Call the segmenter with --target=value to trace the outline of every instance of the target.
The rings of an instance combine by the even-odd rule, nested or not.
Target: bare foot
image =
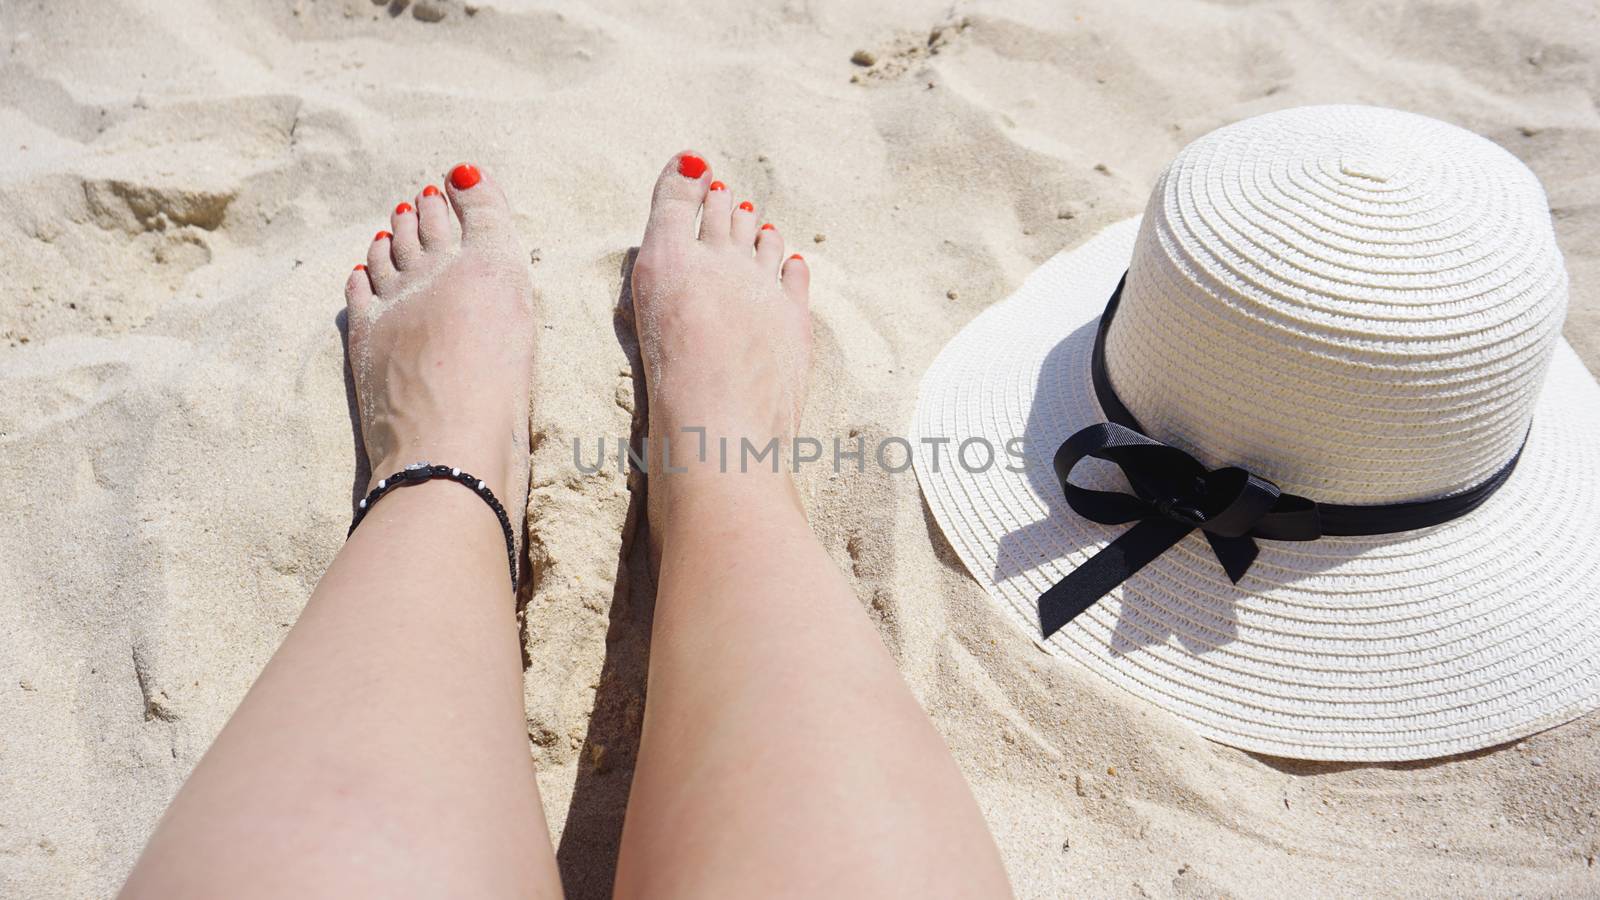
[[[534,305],[526,265],[502,190],[471,165],[460,165],[451,171],[444,194],[432,185],[393,211],[389,230],[379,232],[347,282],[349,359],[356,387],[361,425],[374,483],[415,461],[456,466],[483,479],[503,504],[515,525],[520,525],[527,498],[528,411],[533,352]]]
[[[751,201],[738,202],[698,155],[684,152],[670,161],[656,182],[649,222],[631,274],[635,319],[648,385],[652,468],[649,496],[653,543],[659,541],[675,485],[699,481],[703,472],[727,481],[743,469],[742,441],[762,449],[775,439],[780,457],[787,458],[803,404],[812,340],[808,302],[809,269],[798,253],[785,259],[784,242],[776,227],[762,223]],[[662,439],[670,440],[672,465],[689,468],[693,474],[667,475],[661,466]],[[750,465],[749,470],[771,472],[771,457]],[[699,428],[705,429],[706,458],[700,459]]]

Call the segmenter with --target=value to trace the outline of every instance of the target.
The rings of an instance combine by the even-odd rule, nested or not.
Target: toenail
[[[464,163],[457,166],[450,172],[449,177],[451,184],[458,190],[467,190],[478,184],[481,179],[481,174],[477,168],[471,164]]]
[[[374,242],[391,239],[393,234],[385,230],[379,230],[374,237]]]
[[[413,207],[408,202],[400,202],[395,209],[395,215],[403,215],[413,212]]]
[[[753,204],[749,201],[742,201],[738,206],[739,209],[748,212],[753,212],[754,208]]]
[[[765,223],[760,226],[760,230],[765,231],[772,231],[776,230],[774,225],[770,223]]]
[[[363,272],[367,270],[367,267],[363,264],[356,264],[354,267],[354,271],[361,271]]]
[[[423,189],[422,195],[426,197],[439,196],[440,192],[437,187],[430,184]]]
[[[788,259],[794,261],[799,261],[803,262],[804,260],[803,256],[797,253],[793,254]]]
[[[705,160],[695,155],[685,154],[679,158],[678,170],[679,174],[686,178],[697,179],[703,175],[708,167]]]
[[[709,186],[709,191],[726,191],[726,185],[720,181],[712,181]]]

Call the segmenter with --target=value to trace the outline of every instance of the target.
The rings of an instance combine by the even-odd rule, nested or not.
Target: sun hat
[[[1569,288],[1542,187],[1510,153],[1466,130],[1415,114],[1361,106],[1315,106],[1262,115],[1216,130],[1185,147],[1158,180],[1143,216],[1116,224],[1042,265],[1011,297],[980,314],[945,347],[922,380],[913,429],[916,474],[936,522],[975,579],[1051,653],[1070,658],[1178,716],[1205,737],[1250,751],[1311,760],[1388,761],[1429,758],[1501,744],[1600,708],[1600,387],[1560,334]]]

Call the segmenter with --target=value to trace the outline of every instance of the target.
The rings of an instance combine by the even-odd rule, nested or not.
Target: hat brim
[[[1233,585],[1197,531],[1041,644],[1184,719],[1197,733],[1219,742],[1265,754],[1315,760],[1392,761],[1430,758],[1494,746],[1565,722],[1600,706],[1600,387],[1565,340],[1558,343],[1521,461],[1505,485],[1472,514],[1433,528],[1371,537],[1327,537],[1311,542],[1260,541],[1260,555],[1242,581]],[[1103,418],[1090,382],[1089,357],[1098,317],[1130,260],[1139,219],[1113,224],[1089,241],[1046,262],[1011,297],[980,314],[945,347],[922,380],[914,426],[915,470],[934,518],[972,575],[1027,633],[1039,641],[1038,596],[1126,529],[1087,521],[1067,507],[1049,460],[1066,436]],[[1085,486],[1121,484],[1113,468],[1083,466]],[[976,445],[959,461],[958,444],[983,438],[997,457],[988,467]],[[1028,462],[1024,472],[1004,451],[1019,437]]]

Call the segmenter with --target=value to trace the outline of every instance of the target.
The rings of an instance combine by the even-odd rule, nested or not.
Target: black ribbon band
[[[1105,341],[1126,280],[1124,273],[1101,316],[1090,360],[1094,391],[1108,421],[1089,426],[1068,437],[1054,456],[1054,469],[1070,508],[1083,517],[1104,524],[1138,523],[1038,598],[1042,634],[1047,638],[1195,529],[1202,530],[1230,580],[1237,583],[1247,572],[1259,552],[1256,539],[1307,541],[1326,535],[1348,536],[1386,534],[1428,527],[1456,519],[1481,505],[1507,480],[1520,458],[1522,448],[1494,475],[1469,490],[1433,500],[1366,506],[1326,504],[1283,492],[1270,481],[1239,467],[1208,469],[1189,453],[1151,438],[1113,391],[1105,365]],[[1071,483],[1069,475],[1086,456],[1111,461],[1124,472],[1133,493],[1090,490]]]

